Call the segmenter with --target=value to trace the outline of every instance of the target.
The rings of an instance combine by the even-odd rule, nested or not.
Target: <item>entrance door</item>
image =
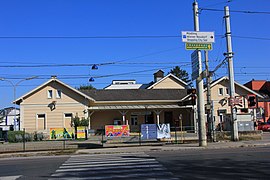
[[[148,115],[147,113],[145,116],[145,123],[148,124],[154,124],[154,117],[152,111],[151,114]]]
[[[165,123],[169,123],[172,128],[173,124],[173,112],[171,111],[166,111],[168,112],[164,112],[164,121]]]

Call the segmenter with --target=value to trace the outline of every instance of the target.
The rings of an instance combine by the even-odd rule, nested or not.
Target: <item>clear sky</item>
[[[0,108],[12,106],[13,94],[13,88],[9,82],[15,84],[25,78],[38,75],[37,79],[21,82],[16,88],[18,97],[47,81],[51,75],[57,75],[60,80],[74,87],[90,84],[87,79],[94,77],[95,81],[91,83],[95,88],[103,88],[110,84],[112,80],[127,79],[135,79],[139,83],[148,83],[153,80],[153,73],[162,68],[166,73],[172,68],[177,65],[191,73],[191,61],[190,57],[191,51],[186,51],[181,40],[181,31],[190,31],[194,30],[193,23],[192,0],[37,0],[0,0],[0,77],[8,81],[0,81]],[[231,27],[233,38],[233,44],[235,75],[235,80],[243,84],[253,79],[262,80],[270,80],[270,67],[267,63],[270,49],[270,11],[270,0],[233,0],[229,2],[225,0],[198,0],[199,7],[203,9],[200,14],[200,31],[215,31],[216,39],[213,50],[209,52],[210,60],[210,69],[214,69],[224,58],[223,54],[226,50],[226,41],[223,36],[225,32],[224,12],[204,9],[223,10],[227,4],[231,10],[256,12],[258,13],[243,13],[231,12]],[[214,79],[227,75],[227,65],[216,72]],[[91,64],[101,64],[104,63],[115,63],[99,66],[98,70],[91,70]],[[67,63],[71,66],[59,66]]]

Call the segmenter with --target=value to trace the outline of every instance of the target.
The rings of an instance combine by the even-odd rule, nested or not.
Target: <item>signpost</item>
[[[196,49],[205,50],[212,50],[212,44],[210,43],[188,43],[188,41],[185,45],[186,50],[198,50]]]
[[[189,43],[213,43],[215,42],[214,33],[215,32],[207,32],[191,31],[182,31],[182,42]]]

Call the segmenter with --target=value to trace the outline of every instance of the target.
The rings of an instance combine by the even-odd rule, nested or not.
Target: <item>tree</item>
[[[90,83],[90,85],[80,85],[80,87],[75,89],[79,90],[94,90],[97,88],[93,87]]]
[[[188,84],[188,86],[192,86],[192,82],[187,71],[186,70],[182,70],[179,66],[176,66],[172,69],[171,69],[169,73],[173,74],[174,75]]]
[[[77,139],[77,129],[80,125],[81,126],[87,127],[89,124],[89,120],[88,118],[84,118],[84,117],[80,119],[78,116],[74,116],[76,117],[72,117],[71,122],[71,127],[74,127],[75,133],[75,139]]]

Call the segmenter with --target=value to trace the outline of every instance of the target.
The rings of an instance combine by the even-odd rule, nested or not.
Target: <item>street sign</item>
[[[186,50],[212,50],[212,44],[208,43],[188,43],[188,41],[185,45]]]
[[[191,43],[213,43],[215,42],[214,33],[215,32],[200,32],[194,31],[190,32],[186,31],[182,31],[182,42]]]
[[[191,54],[192,68],[192,80],[194,80],[198,78],[199,76],[199,62],[198,51],[196,50]]]
[[[229,98],[229,106],[233,106],[237,105],[241,107],[243,106],[243,97],[241,96],[235,96],[237,97],[233,97]]]

